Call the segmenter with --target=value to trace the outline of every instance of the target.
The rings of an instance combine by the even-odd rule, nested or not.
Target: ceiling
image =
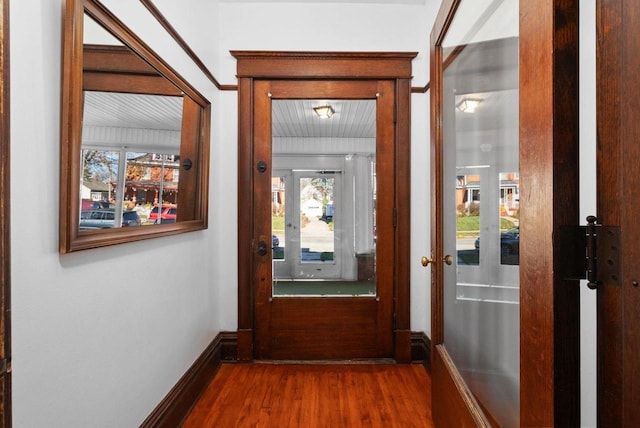
[[[273,100],[272,105],[272,138],[278,138],[282,137],[289,138],[375,138],[376,126],[376,100]],[[330,105],[334,110],[333,116],[325,119],[319,118],[314,111],[312,107]]]
[[[375,138],[376,108],[376,100],[274,100],[272,116],[273,138]],[[180,131],[181,125],[182,100],[178,97],[100,92],[86,91],[85,95],[84,114],[83,121],[86,126]],[[335,112],[331,118],[321,119],[314,113],[313,108],[320,105],[331,105]]]

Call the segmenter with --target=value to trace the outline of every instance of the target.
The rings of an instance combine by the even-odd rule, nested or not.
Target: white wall
[[[419,52],[413,63],[414,86],[424,87],[429,80],[428,71],[429,32],[440,2],[427,0],[421,4],[371,4],[353,3],[231,2],[219,2],[218,22],[212,22],[218,33],[218,49],[214,63],[218,65],[213,74],[223,84],[235,84],[236,62],[229,50],[294,50],[317,51],[404,51]],[[412,178],[411,277],[412,287],[411,330],[430,332],[429,311],[429,270],[420,266],[420,257],[429,253],[429,218],[427,209],[429,181],[428,134],[429,127],[428,94],[413,94],[412,99]],[[226,124],[237,117],[236,94],[224,93],[220,107],[225,118],[224,141],[231,143],[237,140],[237,131]],[[225,309],[224,328],[236,329],[237,306],[229,305]],[[231,271],[222,273],[231,280],[224,286],[237,287]],[[234,289],[225,291],[235,303],[237,294]],[[230,162],[225,166],[236,175],[236,165]]]
[[[62,0],[11,0],[11,165],[13,396],[14,427],[132,427],[140,424],[217,334],[221,328],[219,282],[214,274],[221,245],[216,239],[219,221],[212,218],[213,227],[206,231],[65,255],[58,254],[58,205]],[[126,1],[128,16],[145,15],[146,19],[138,19],[137,30],[156,41],[153,47],[169,60],[211,100],[216,96],[212,86],[188,60],[137,2]],[[220,152],[213,151],[212,184],[224,181],[214,166],[221,163]],[[213,201],[219,200],[220,186],[214,186],[211,193]],[[220,211],[214,205],[212,216]]]

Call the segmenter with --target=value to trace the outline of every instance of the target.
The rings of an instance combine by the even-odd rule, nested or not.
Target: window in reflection
[[[286,177],[282,176],[272,177],[272,247],[273,249],[272,256],[274,260],[285,260],[286,243],[285,234],[285,223],[286,219],[285,214],[286,207],[285,203],[286,187]]]
[[[170,154],[128,152],[124,149],[119,151],[88,149],[83,149],[82,154],[82,169],[80,230],[85,230],[135,226],[175,222],[177,215],[177,205],[179,156]],[[121,167],[121,159],[125,163]],[[99,219],[104,221],[95,222]]]
[[[458,175],[456,185],[456,244],[458,264],[471,265],[479,265],[480,207],[480,175]]]
[[[519,240],[520,236],[519,229],[519,175],[517,172],[499,173],[500,183],[499,193],[500,197],[499,213],[500,217],[500,244],[501,264],[506,265],[519,265]]]
[[[302,263],[311,262],[334,263],[334,204],[333,200],[334,178],[304,177],[300,179],[300,259]]]

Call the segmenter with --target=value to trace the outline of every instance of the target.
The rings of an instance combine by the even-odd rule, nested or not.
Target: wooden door
[[[239,359],[302,359],[393,358],[401,362],[410,362],[409,295],[409,112],[411,60],[415,53],[365,53],[255,52],[233,51],[238,61],[240,118],[239,126],[239,260],[247,262],[239,267],[239,316],[238,349]],[[341,176],[333,181],[342,188],[330,213],[323,200],[322,216],[328,224],[327,215],[338,215],[333,227],[341,227],[340,252],[327,250],[315,251],[325,257],[305,266],[301,276],[314,277],[310,268],[320,271],[329,266],[343,279],[349,265],[353,276],[360,257],[351,247],[348,235],[359,234],[354,226],[344,227],[357,210],[357,197],[346,196],[349,187],[358,188],[356,174],[345,174],[355,156],[343,155],[344,168],[326,163],[291,164],[296,154],[274,165],[272,129],[272,113],[274,104],[290,100],[346,100],[372,102],[375,107],[375,157],[369,179],[375,186],[371,224],[368,240],[375,243],[374,251],[362,259],[374,266],[374,292],[352,296],[319,296],[283,295],[275,291],[274,272],[281,272],[280,267],[274,268],[288,253],[282,251],[283,242],[298,252],[309,250],[299,243],[294,246],[290,237],[277,236],[279,244],[274,244],[274,201],[283,201],[281,184],[288,180],[273,176],[290,169],[292,178]],[[333,263],[331,257],[339,253],[342,263]],[[303,221],[290,221],[291,227],[302,227]],[[293,260],[302,259],[301,254],[294,254]],[[296,193],[303,186],[300,180]]]
[[[637,27],[640,22],[640,5],[636,2],[617,0],[597,1],[597,217],[600,224],[614,228],[620,231],[619,254],[619,274],[615,276],[601,276],[597,291],[597,349],[598,427],[631,427],[640,425],[640,330],[637,326],[640,322],[640,265],[639,222],[640,204],[636,193],[640,185],[640,126],[638,101],[640,94],[636,76],[640,67],[640,34]]]
[[[564,280],[556,274],[562,259],[556,236],[562,226],[577,224],[577,1],[520,2],[516,0],[482,3],[452,0],[444,1],[431,34],[432,214],[432,254],[423,257],[423,264],[432,267],[432,395],[435,426],[579,426],[579,291],[577,280]]]
[[[294,173],[293,199],[299,199],[290,208],[294,209],[297,247],[286,255],[293,258],[298,271],[311,281],[296,280],[286,292],[277,292],[277,278],[273,274],[274,258],[270,251],[257,252],[254,282],[257,286],[256,300],[255,353],[258,359],[303,359],[380,358],[393,356],[393,257],[395,250],[393,217],[394,207],[394,152],[394,136],[393,129],[394,81],[375,81],[363,82],[341,81],[306,82],[276,81],[257,81],[254,88],[255,112],[256,119],[254,159],[267,164],[267,171],[254,175],[254,227],[258,243],[272,236],[272,177],[269,166],[274,164],[272,110],[278,100],[304,99],[315,100],[372,100],[375,104],[376,126],[375,138],[376,192],[375,212],[377,241],[373,249],[376,261],[374,291],[349,295],[337,295],[324,289],[325,280],[338,278],[343,287],[350,287],[359,282],[340,271],[340,245],[331,245],[331,250],[321,254],[332,254],[328,260],[321,259],[301,260],[300,254],[308,254],[314,250],[301,235],[309,227],[303,227],[301,219],[327,227],[318,217],[321,213],[302,213],[299,195],[305,187],[302,183],[310,180],[337,181],[334,175],[346,175],[348,171],[299,171]],[[334,221],[336,235],[340,230],[345,237],[354,233],[354,227],[340,227],[340,217]],[[338,186],[331,185],[332,191],[328,198],[337,202]],[[307,168],[305,163],[294,168]],[[340,208],[348,209],[346,202]],[[308,292],[307,287],[315,288]]]

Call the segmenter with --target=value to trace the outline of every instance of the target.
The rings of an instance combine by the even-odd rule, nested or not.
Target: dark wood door
[[[640,203],[637,194],[640,183],[640,134],[639,105],[640,89],[637,83],[637,74],[640,69],[640,34],[637,29],[640,22],[640,5],[636,2],[617,0],[606,0],[597,3],[597,184],[597,219],[602,225],[612,227],[620,231],[619,256],[619,273],[614,276],[601,276],[597,291],[597,319],[598,427],[631,427],[640,425],[640,330],[638,326],[640,322],[640,240]]]
[[[231,51],[237,61],[239,111],[238,196],[239,223],[238,240],[238,358],[245,361],[256,358],[277,359],[327,359],[391,357],[400,362],[410,362],[411,355],[409,259],[410,239],[410,134],[411,62],[416,52],[291,52]],[[358,198],[346,196],[349,187],[359,188],[357,176],[335,167],[292,166],[290,157],[274,165],[272,137],[272,107],[293,100],[350,100],[374,105],[375,113],[374,137],[375,157],[368,181],[373,184],[370,201],[358,206]],[[279,276],[292,266],[300,268],[302,256],[320,256],[291,277],[313,277],[313,268],[324,269],[339,252],[323,249],[306,252],[305,245],[275,231],[274,209],[286,201],[289,190],[282,191],[281,184],[293,180],[296,195],[302,187],[302,179],[333,176],[334,183],[342,182],[342,202],[333,201],[332,212],[328,207],[329,198],[321,197],[316,200],[323,205],[322,219],[328,223],[332,215],[334,231],[349,218],[348,211],[374,213],[373,217],[337,232],[348,244],[341,247],[342,260],[331,268],[334,276],[351,265],[351,276],[361,276],[367,280],[375,277],[375,292],[353,297],[324,297],[284,296],[273,291],[273,272]],[[282,261],[282,243],[297,250],[293,262],[272,267]],[[299,219],[279,225],[279,229],[301,227],[303,222],[301,211]],[[361,151],[355,149],[356,156],[342,156],[345,164],[363,160]],[[362,242],[374,243],[375,251],[358,252]]]
[[[446,0],[442,5],[431,35],[432,254],[423,256],[423,264],[431,267],[432,276],[432,393],[435,426],[579,426],[579,290],[577,280],[564,280],[557,273],[563,258],[556,238],[562,226],[578,223],[577,158],[577,2],[552,0],[539,2],[497,1],[482,10],[476,3]]]
[[[393,260],[395,249],[393,216],[394,206],[394,82],[389,80],[360,82],[348,81],[298,82],[296,81],[257,81],[254,87],[255,117],[255,133],[254,160],[266,162],[267,170],[254,176],[254,226],[257,241],[270,242],[266,252],[257,252],[254,282],[256,286],[255,356],[259,359],[303,359],[380,358],[393,356]],[[279,279],[273,274],[274,265],[280,261],[273,252],[287,250],[286,259],[300,254],[300,249],[288,251],[292,245],[283,245],[286,236],[281,236],[279,246],[272,248],[273,181],[271,171],[274,160],[272,112],[275,102],[292,99],[313,100],[369,100],[375,104],[375,234],[374,292],[355,296],[324,294],[323,286],[324,270],[334,271],[339,258],[345,259],[337,250],[322,252],[333,256],[325,261],[310,261],[298,263],[298,272],[308,266],[312,273],[305,273],[312,281],[294,280],[287,292],[278,293]],[[347,209],[350,198],[338,198],[336,185],[336,195],[327,197],[333,201],[336,197],[335,214],[332,223],[346,241],[355,231],[344,216],[336,214]],[[294,157],[289,153],[287,158],[292,170],[302,170],[313,161],[314,152],[301,148],[308,155]],[[332,171],[330,175],[327,171],[296,173],[293,177],[304,176],[333,177],[337,175],[348,182],[348,171]],[[289,228],[289,236],[304,227],[300,222],[284,220],[294,226]],[[314,297],[294,290],[315,286]],[[309,244],[300,243],[299,233],[287,242],[304,246]],[[287,213],[302,203],[298,200],[295,204],[286,203]],[[354,286],[357,281],[337,281],[344,287]],[[304,164],[291,163],[299,157],[304,157]],[[326,227],[322,221],[312,218],[313,222]],[[298,188],[292,200],[297,198],[302,189]],[[303,216],[298,209],[294,216],[298,218]],[[306,249],[305,255],[310,258],[310,250]],[[305,217],[313,217],[313,213],[307,213]],[[326,157],[325,153],[316,156]]]

